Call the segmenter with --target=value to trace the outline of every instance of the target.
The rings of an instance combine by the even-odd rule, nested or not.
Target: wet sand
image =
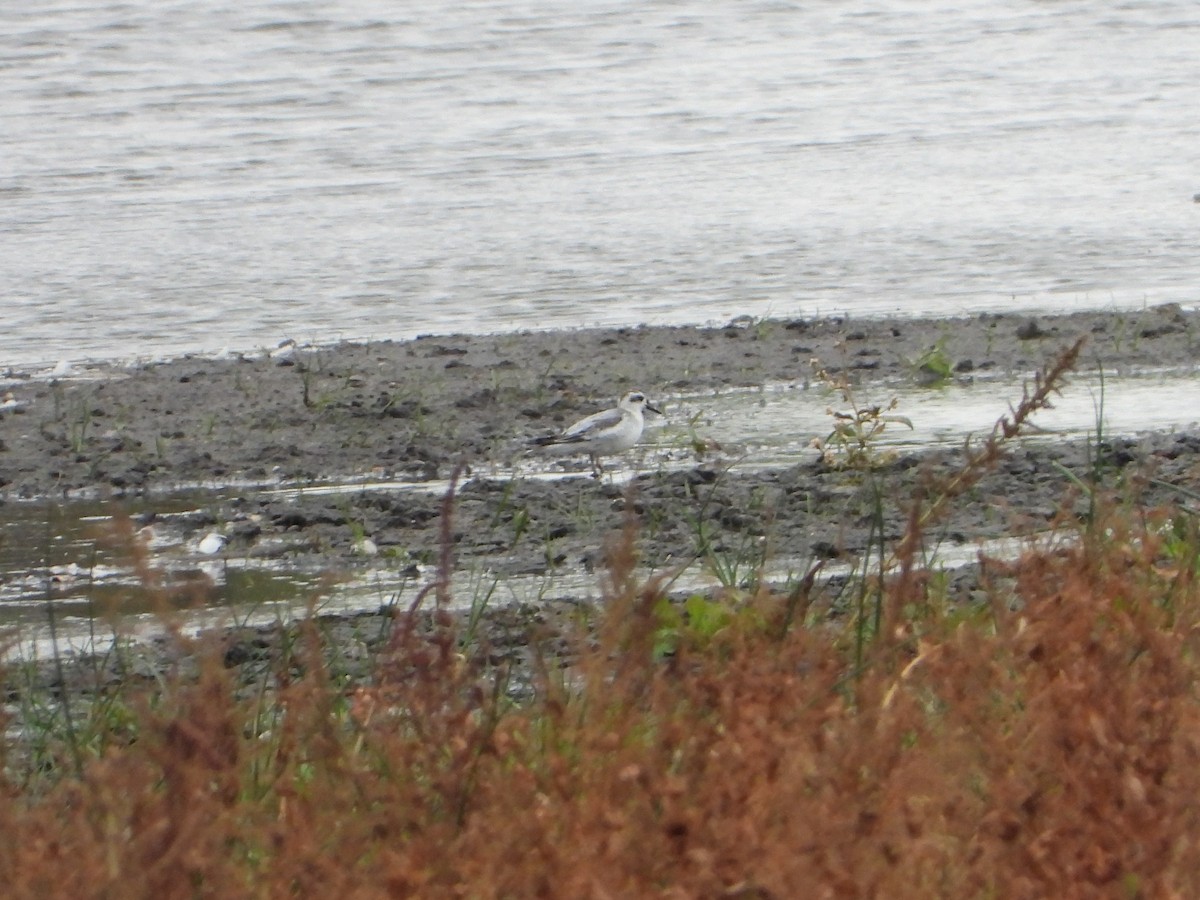
[[[1077,370],[1191,369],[1196,363],[1200,316],[1172,305],[1133,312],[1030,317],[999,315],[940,320],[739,320],[719,328],[684,327],[582,330],[478,336],[433,336],[407,341],[301,348],[225,359],[189,358],[94,372],[86,379],[57,379],[6,372],[7,411],[0,412],[0,498],[5,502],[164,496],[183,486],[220,486],[197,529],[222,522],[231,554],[271,553],[283,563],[336,570],[363,566],[363,537],[371,538],[374,562],[428,572],[441,551],[439,491],[386,490],[297,495],[264,492],[258,488],[365,480],[404,483],[439,480],[465,465],[450,530],[455,565],[510,576],[598,566],[605,540],[634,516],[642,564],[660,570],[710,553],[728,558],[853,558],[867,547],[879,486],[883,484],[885,540],[901,535],[909,498],[920,480],[960,465],[961,451],[944,448],[892,458],[868,479],[803,456],[793,465],[767,469],[740,468],[720,448],[682,445],[665,454],[671,465],[655,465],[644,456],[628,484],[590,477],[586,459],[564,463],[579,476],[553,482],[511,475],[532,437],[552,432],[637,387],[659,403],[676,395],[740,387],[808,384],[813,362],[861,381],[903,383],[923,378],[914,362],[939,343],[960,380],[994,373],[1031,374],[1081,335],[1089,339]],[[1087,441],[1019,443],[937,528],[937,540],[966,541],[1044,530],[1061,513],[1073,474],[1083,478],[1099,458]],[[1108,472],[1139,471],[1148,503],[1177,501],[1163,481],[1195,490],[1200,437],[1188,432],[1117,439],[1101,447]],[[496,613],[508,638],[554,613],[542,609]],[[266,655],[260,634],[233,654],[234,663]]]

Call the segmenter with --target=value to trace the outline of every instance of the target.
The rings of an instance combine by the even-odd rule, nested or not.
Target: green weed
[[[911,419],[893,413],[899,404],[898,398],[893,398],[884,406],[867,404],[859,401],[850,380],[844,375],[835,375],[817,365],[816,377],[838,393],[848,410],[826,410],[833,420],[832,430],[819,444],[822,459],[825,464],[835,468],[867,471],[889,462],[895,454],[882,449],[880,445],[889,426],[900,424],[913,430]]]

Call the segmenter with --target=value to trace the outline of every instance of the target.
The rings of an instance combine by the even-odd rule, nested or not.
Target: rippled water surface
[[[1005,307],[1124,306],[1196,299],[1197,159],[1200,8],[1187,0],[1098,4],[1004,0],[800,4],[758,1],[549,3],[538,0],[426,4],[364,0],[333,2],[111,2],[49,0],[0,7],[0,365],[272,345],[284,338],[319,340],[602,323],[708,321],[734,316],[834,312],[951,313]]]

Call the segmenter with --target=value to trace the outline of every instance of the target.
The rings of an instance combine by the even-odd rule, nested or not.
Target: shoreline
[[[1058,316],[988,314],[956,319],[740,319],[719,328],[672,326],[422,337],[411,341],[343,344],[266,356],[215,359],[188,357],[136,366],[109,377],[83,381],[19,379],[5,391],[9,409],[0,411],[0,499],[66,498],[83,489],[119,496],[166,490],[177,484],[233,484],[304,483],[334,476],[425,481],[447,477],[456,460],[506,462],[529,436],[554,430],[636,388],[656,398],[674,393],[805,383],[813,376],[811,360],[862,381],[912,380],[922,356],[938,345],[959,379],[1000,372],[1030,374],[1078,335],[1089,337],[1079,369],[1093,369],[1099,359],[1109,371],[1160,366],[1196,366],[1200,314],[1168,305],[1130,313],[1074,313]]]
[[[818,303],[808,310],[798,307],[792,313],[769,313],[762,317],[747,313],[697,320],[673,321],[669,318],[651,323],[618,320],[544,325],[514,324],[491,331],[437,330],[399,331],[377,339],[368,335],[342,335],[325,339],[310,334],[302,338],[285,328],[265,339],[248,339],[235,346],[227,342],[179,344],[171,343],[152,353],[139,352],[136,346],[74,355],[64,354],[37,358],[13,355],[0,359],[0,386],[33,378],[44,379],[55,377],[54,370],[62,366],[69,371],[68,377],[106,377],[144,366],[169,364],[185,359],[215,361],[286,354],[294,348],[303,352],[327,351],[344,346],[377,343],[403,344],[434,339],[454,341],[465,338],[485,339],[576,332],[689,329],[707,331],[746,326],[747,322],[777,321],[926,323],[964,321],[996,315],[1012,319],[1059,320],[1075,316],[1122,316],[1132,319],[1150,310],[1172,306],[1191,311],[1190,302],[1178,299],[1102,306],[1068,304],[1067,311],[1061,311],[1048,302],[1020,302],[1014,297],[1012,306],[1001,312],[994,308],[973,310],[963,307],[954,312],[938,315],[927,309],[908,312],[898,306],[854,308],[825,307]]]
[[[286,358],[181,359],[134,368],[108,380],[52,383],[30,379],[13,390],[21,411],[0,414],[0,506],[46,500],[65,505],[79,492],[107,493],[118,506],[133,499],[146,509],[133,515],[134,528],[160,526],[153,507],[179,482],[246,482],[237,490],[209,491],[203,507],[170,522],[192,540],[219,524],[228,542],[219,558],[258,559],[311,572],[410,571],[427,581],[443,550],[441,491],[388,490],[387,483],[444,480],[464,458],[504,462],[532,435],[557,429],[630,388],[658,396],[780,384],[804,385],[812,376],[811,360],[867,383],[919,379],[916,359],[940,341],[957,379],[1001,372],[1030,374],[1080,334],[1090,337],[1078,371],[1196,366],[1200,316],[1169,305],[1130,315],[1093,313],[1048,317],[991,315],[949,320],[745,320],[720,328],[666,327],[429,338],[298,351]],[[869,550],[876,500],[855,472],[822,465],[813,452],[787,466],[741,469],[728,459],[699,450],[676,465],[634,472],[625,486],[588,477],[585,460],[557,480],[491,477],[483,471],[458,488],[449,532],[456,571],[485,571],[500,581],[515,576],[552,579],[566,571],[586,572],[599,584],[606,545],[632,515],[638,524],[637,547],[643,566],[661,572],[689,560],[701,566],[724,560],[747,572],[768,556],[851,561]],[[1071,497],[1072,482],[1098,464],[1097,448],[1079,440],[1018,443],[940,525],[935,538],[957,544],[1035,533],[1083,511],[1084,497]],[[1109,440],[1103,448],[1106,471],[1141,485],[1147,503],[1178,502],[1170,485],[1200,493],[1200,434],[1186,431]],[[887,496],[882,539],[892,543],[903,531],[908,501],[924,480],[957,470],[962,448],[938,447],[890,459],[872,471]],[[583,600],[552,588],[539,604],[497,605],[481,626],[501,656],[521,657],[535,634],[552,634]],[[226,661],[248,678],[270,666],[284,640],[278,626],[225,631]],[[382,490],[300,494],[255,489],[254,481],[312,483],[351,474],[383,483]],[[361,649],[360,631],[382,635],[389,612],[337,613],[327,623],[333,641]],[[122,676],[81,658],[72,661],[71,691],[98,690]],[[178,649],[161,640],[144,646],[146,672],[162,673],[179,667]],[[964,576],[955,594],[970,601],[971,578]],[[376,548],[368,557],[360,551],[364,537]]]

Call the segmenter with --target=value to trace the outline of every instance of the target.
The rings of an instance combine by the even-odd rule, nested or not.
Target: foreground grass
[[[935,612],[912,602],[927,589],[920,577],[896,581],[883,592],[883,624],[856,667],[854,643],[825,628],[782,627],[790,598],[762,594],[748,601],[715,632],[677,632],[673,655],[656,654],[658,592],[629,579],[631,542],[613,548],[614,581],[598,640],[568,671],[547,666],[535,702],[513,708],[496,679],[464,659],[449,626],[398,631],[371,685],[348,694],[328,679],[314,632],[305,651],[310,666],[269,698],[238,699],[215,651],[197,679],[126,700],[119,741],[32,790],[12,773],[0,802],[0,861],[6,896],[839,897],[1184,897],[1200,895],[1200,706],[1196,697],[1200,611],[1193,552],[1150,518],[1124,507],[1092,522],[1074,543],[1029,553],[995,582],[995,602],[968,615]]]
[[[1192,520],[1097,495],[1072,538],[1030,548],[1018,562],[982,565],[979,603],[967,609],[943,602],[936,578],[918,565],[921,532],[972,478],[966,474],[912,507],[912,526],[892,558],[864,582],[859,609],[833,627],[804,582],[785,596],[762,589],[714,612],[715,599],[692,605],[692,617],[664,616],[662,585],[633,578],[636,536],[632,528],[609,547],[609,582],[600,619],[581,626],[570,666],[548,657],[535,678],[534,700],[508,701],[504,671],[487,666],[488,648],[465,643],[441,608],[451,594],[447,565],[428,595],[433,614],[401,616],[369,684],[349,687],[335,678],[319,633],[309,629],[260,693],[239,690],[215,640],[198,642],[199,674],[98,700],[87,728],[44,729],[35,759],[12,745],[0,787],[0,864],[6,897],[895,897],[1200,897],[1200,753],[1198,540]],[[985,445],[972,465],[985,466],[996,450]]]

